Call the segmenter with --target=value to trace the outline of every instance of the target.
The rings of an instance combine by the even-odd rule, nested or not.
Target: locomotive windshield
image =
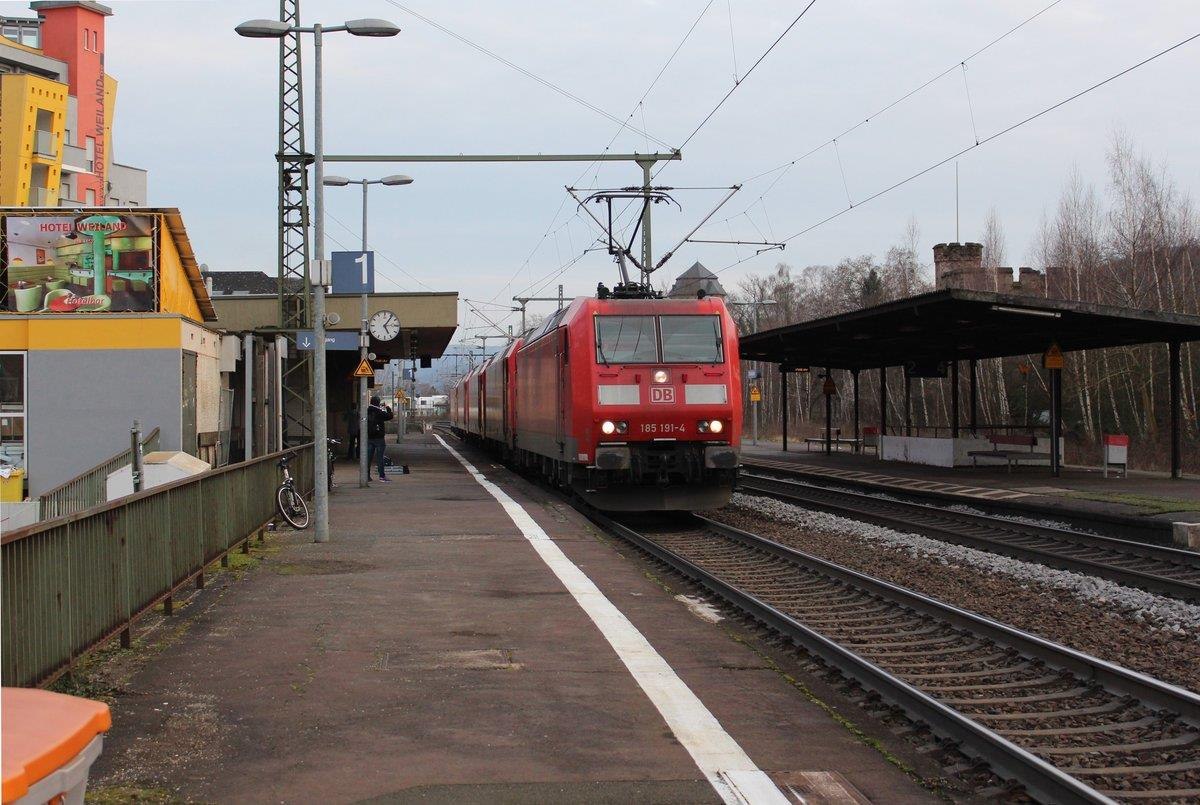
[[[674,315],[659,317],[662,348],[662,361],[668,363],[721,363],[723,358],[719,318],[714,315]]]
[[[596,358],[598,363],[606,364],[619,363],[723,363],[723,353],[719,317],[714,315],[665,315],[660,317],[648,316],[596,316]]]
[[[596,343],[597,361],[604,364],[615,363],[650,363],[658,361],[658,347],[654,316],[598,316],[596,320]]]

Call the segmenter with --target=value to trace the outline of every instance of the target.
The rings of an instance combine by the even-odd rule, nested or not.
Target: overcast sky
[[[245,18],[274,16],[275,0],[115,1],[107,27],[107,70],[120,81],[114,149],[117,160],[150,169],[150,202],[181,207],[197,254],[211,269],[275,269],[277,48],[273,42],[238,38],[231,29]],[[713,221],[751,209],[747,215],[702,230],[708,238],[773,239],[790,235],[874,193],[1200,30],[1200,9],[1195,1],[1061,0],[1044,14],[966,64],[970,106],[961,67],[842,139],[794,165],[759,203],[778,172],[748,183]],[[1049,4],[1051,0],[820,0],[745,81],[655,182],[681,186],[722,186],[744,181],[808,152],[972,53]],[[406,5],[616,116],[673,145],[680,144],[804,6],[800,1],[715,0],[640,109],[635,104],[709,0],[438,2],[407,0]],[[326,135],[328,152],[443,153],[596,152],[617,135],[618,125],[467,46],[385,0],[302,1],[303,19],[335,24],[348,17],[387,17],[404,28],[399,37],[372,41],[335,33],[326,39]],[[582,164],[459,165],[331,165],[329,172],[376,176],[405,171],[417,180],[410,187],[373,189],[370,228],[383,290],[457,290],[470,299],[506,301],[516,293],[554,293],[554,274],[598,234],[564,197],[563,185],[580,180]],[[1195,101],[1200,49],[1200,39],[961,158],[961,239],[978,240],[988,208],[995,206],[1007,231],[1009,263],[1026,262],[1039,217],[1052,207],[1072,167],[1103,189],[1106,148],[1119,128],[1192,194],[1200,182],[1200,105]],[[748,272],[767,272],[781,259],[795,266],[832,263],[846,256],[885,253],[915,217],[926,262],[933,244],[955,238],[954,162],[881,197],[721,275],[730,287]],[[719,191],[679,191],[683,211],[658,207],[653,229],[657,253],[672,245],[720,199]],[[330,248],[358,248],[360,210],[357,190],[336,187],[328,192]],[[616,272],[607,255],[593,252],[561,275],[568,295],[591,293],[600,279],[611,285]],[[730,246],[685,246],[663,270],[672,277],[697,259],[716,270],[749,253]],[[597,175],[600,185],[630,185],[640,179],[635,165],[609,163]],[[613,150],[658,148],[637,132],[618,135]],[[5,2],[3,13],[28,13],[28,4]]]

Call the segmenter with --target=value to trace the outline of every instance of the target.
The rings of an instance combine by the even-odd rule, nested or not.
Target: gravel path
[[[871,525],[762,497],[736,494],[728,507],[709,516],[862,572],[921,592],[1085,652],[1196,691],[1200,691],[1200,607],[1089,577]]]

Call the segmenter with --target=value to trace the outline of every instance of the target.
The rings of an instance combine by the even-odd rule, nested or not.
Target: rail
[[[47,520],[67,515],[104,503],[106,499],[108,475],[120,468],[132,463],[132,449],[128,448],[90,469],[39,496],[39,520]],[[156,426],[141,443],[144,453],[159,450],[160,432]]]
[[[1200,695],[937,600],[695,514],[671,525],[655,524],[649,534],[591,511],[588,517],[701,585],[892,703],[955,744],[968,756],[983,759],[1000,777],[1020,782],[1037,801],[1111,804],[1126,796],[1183,802],[1195,794],[1191,779],[1200,762],[1188,756],[1173,764],[1172,747],[1190,743],[1200,722]],[[1091,714],[1096,725],[1082,727],[1070,717]],[[1089,746],[1081,744],[1078,735],[1099,735]],[[1024,721],[1036,722],[1038,729],[1019,729]],[[1089,753],[1097,762],[1078,762]],[[795,573],[778,571],[789,564]],[[1135,731],[1150,724],[1145,734]]]
[[[302,494],[311,492],[313,450],[310,444],[212,470],[14,531],[0,537],[0,576],[3,610],[0,614],[0,672],[4,686],[45,684],[73,666],[80,656],[118,634],[127,645],[133,621],[161,601],[169,615],[172,595],[180,586],[203,573],[204,568],[262,529],[275,515],[275,490],[280,480],[276,462],[285,454],[296,455],[291,469]]]

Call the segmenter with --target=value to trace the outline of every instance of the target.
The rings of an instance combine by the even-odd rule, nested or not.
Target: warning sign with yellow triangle
[[[374,370],[367,359],[360,359],[360,362],[354,372],[352,377],[363,378],[374,378]]]

